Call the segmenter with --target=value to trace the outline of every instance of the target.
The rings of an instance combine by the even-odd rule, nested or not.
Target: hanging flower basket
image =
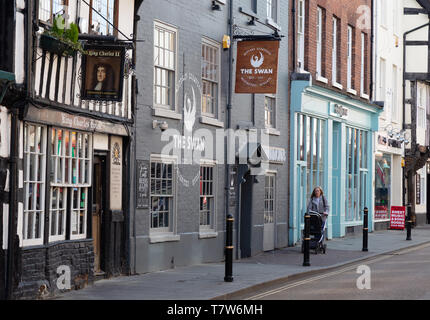
[[[76,49],[75,49],[68,44],[58,39],[57,38],[47,34],[41,34],[40,36],[39,47],[42,49],[60,56],[64,55],[65,56],[72,56],[76,53]]]

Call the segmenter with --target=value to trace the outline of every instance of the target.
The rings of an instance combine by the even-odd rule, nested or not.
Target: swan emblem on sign
[[[186,93],[184,98],[185,102],[184,115],[184,122],[185,128],[188,132],[192,132],[193,127],[195,122],[196,108],[196,100],[195,95],[194,88],[192,88],[192,103],[191,100]]]
[[[254,68],[258,68],[262,65],[264,61],[264,57],[260,51],[260,57],[256,56],[258,55],[253,55],[251,58],[251,64]]]

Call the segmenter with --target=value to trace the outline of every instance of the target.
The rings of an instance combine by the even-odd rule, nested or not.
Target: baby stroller
[[[326,222],[322,220],[323,215],[317,212],[309,211],[310,219],[310,240],[309,244],[310,250],[314,250],[314,254],[322,253],[326,254],[326,245],[324,242],[324,237]],[[304,254],[304,242],[302,239],[302,243],[301,250]],[[301,238],[304,239],[304,230]]]

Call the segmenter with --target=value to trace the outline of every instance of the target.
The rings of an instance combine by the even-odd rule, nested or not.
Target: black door
[[[246,258],[251,256],[251,245],[252,237],[251,233],[252,229],[252,209],[253,187],[253,176],[251,176],[249,170],[244,176],[245,182],[242,183],[241,188],[241,199],[240,222],[240,242],[241,258]]]

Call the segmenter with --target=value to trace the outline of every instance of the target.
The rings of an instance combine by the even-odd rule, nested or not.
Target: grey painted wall
[[[138,88],[136,118],[136,158],[140,160],[149,160],[151,154],[160,154],[166,142],[161,141],[161,130],[152,128],[152,121],[156,119],[167,122],[170,129],[177,129],[183,135],[183,120],[172,119],[153,116],[153,99],[154,19],[178,28],[178,44],[176,77],[177,85],[183,74],[192,73],[201,82],[201,49],[202,37],[209,38],[221,44],[223,36],[229,32],[228,20],[229,4],[221,5],[221,11],[211,11],[212,0],[161,0],[159,1],[144,1],[138,11],[140,18],[137,28],[137,38],[145,41],[137,44],[136,76],[138,80]],[[179,179],[176,184],[176,232],[181,237],[179,241],[149,243],[150,215],[149,209],[136,209],[129,226],[135,231],[131,235],[131,269],[138,273],[146,272],[205,262],[221,261],[224,257],[225,200],[224,191],[225,166],[221,164],[217,166],[216,221],[217,237],[208,239],[199,239],[199,182],[185,186]],[[288,40],[287,36],[288,24],[288,2],[283,0],[279,13],[282,38],[279,57],[278,84],[276,119],[280,136],[270,136],[270,146],[285,148],[287,156],[289,152],[287,147],[288,135]],[[270,164],[270,170],[277,170],[276,191],[277,208],[276,247],[285,247],[288,242],[287,182],[288,167],[286,162],[284,165]],[[260,183],[254,184],[253,213],[252,254],[261,253],[263,243],[264,177],[260,177]],[[271,34],[273,30],[263,25],[251,26],[247,25],[248,17],[239,12],[239,7],[251,12],[251,1],[234,1],[234,18],[238,34]],[[252,122],[251,94],[233,94],[232,128],[236,129],[238,123]],[[221,93],[219,103],[219,120],[225,122],[228,85],[228,51],[221,50]],[[255,95],[255,128],[264,128],[264,95]],[[199,165],[178,165],[178,171],[184,179],[191,181],[199,171]],[[193,130],[206,128],[213,132],[220,127],[204,124],[199,121],[200,111],[200,94],[198,94],[197,115]],[[266,3],[259,0],[257,13],[261,21],[266,20]],[[183,88],[178,92],[177,101],[178,113],[183,115]],[[233,57],[237,56],[234,44],[233,47]],[[184,81],[186,93],[190,89]],[[235,214],[235,206],[230,211]]]

